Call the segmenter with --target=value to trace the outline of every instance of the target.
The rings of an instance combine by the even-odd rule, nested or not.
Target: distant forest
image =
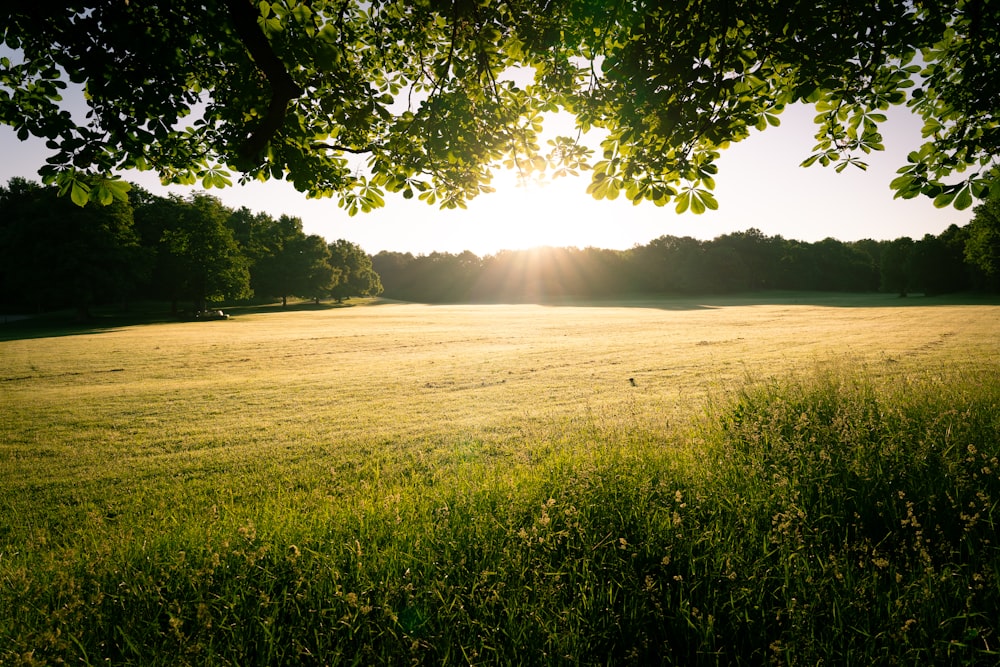
[[[185,198],[157,196],[133,185],[128,202],[114,201],[104,205],[93,203],[81,208],[53,188],[17,178],[0,187],[0,312],[31,312],[75,308],[80,319],[88,318],[92,306],[147,300],[170,302],[173,313],[192,315],[214,305],[258,301],[287,303],[288,297],[340,300],[354,296],[378,295],[382,289],[368,255],[357,245],[341,239],[330,244],[320,236],[304,234],[301,219],[225,207],[218,199],[198,191]]]
[[[382,251],[373,257],[345,239],[330,243],[318,236],[304,234],[301,219],[224,207],[218,199],[198,191],[187,197],[159,197],[134,185],[128,201],[79,207],[55,189],[17,178],[0,187],[0,309],[7,312],[38,312],[72,307],[84,319],[92,306],[144,300],[168,301],[177,314],[197,312],[213,305],[282,300],[292,297],[316,300],[375,295],[415,302],[536,302],[570,298],[606,299],[645,295],[684,295],[738,293],[773,290],[944,294],[963,291],[1000,292],[1000,203],[992,199],[977,208],[970,224],[960,227],[953,225],[938,236],[845,242],[830,238],[811,243],[764,235],[755,228],[705,241],[667,235],[627,250],[552,248],[502,252],[482,258],[470,252],[421,255]]]
[[[386,297],[419,302],[525,302],[571,298],[612,298],[633,295],[675,294],[680,295],[737,293],[767,290],[914,293],[933,295],[971,290],[987,292],[1000,292],[1000,276],[976,262],[968,247],[974,237],[970,226],[951,226],[939,236],[928,235],[917,241],[906,237],[890,241],[865,240],[847,243],[830,238],[812,244],[763,234],[756,229],[720,236],[708,242],[688,237],[665,236],[627,250],[544,248],[522,251],[506,251],[482,258],[472,253],[434,253],[425,256],[383,251],[373,257],[373,268],[380,276]]]

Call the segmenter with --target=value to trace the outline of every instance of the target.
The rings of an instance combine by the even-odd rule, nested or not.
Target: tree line
[[[85,319],[92,305],[145,299],[169,301],[173,312],[200,312],[213,303],[280,300],[286,306],[289,296],[317,300],[377,295],[418,302],[525,302],[571,298],[613,298],[641,294],[716,294],[772,290],[912,293],[937,294],[965,291],[1000,292],[1000,198],[988,198],[965,227],[953,225],[937,236],[844,242],[831,238],[812,243],[766,235],[754,228],[704,241],[688,237],[665,236],[627,250],[552,248],[502,252],[481,257],[470,252],[417,254],[383,251],[372,257],[355,244],[305,234],[301,219],[225,207],[218,199],[202,192],[160,197],[134,185],[129,198],[103,206],[78,207],[53,188],[15,177],[0,193],[0,307],[10,310],[41,310],[72,307]]]
[[[933,295],[965,291],[1000,292],[1000,226],[996,222],[1000,209],[992,202],[978,208],[975,220],[964,228],[953,225],[939,235],[927,235],[918,240],[905,237],[894,240],[843,242],[830,238],[811,243],[764,235],[758,229],[723,235],[707,242],[688,237],[664,236],[624,251],[593,248],[544,248],[522,251],[505,251],[482,258],[470,252],[421,255],[383,251],[373,256],[373,266],[384,284],[384,296],[402,300],[428,302],[527,302],[568,298],[613,298],[633,295],[733,293],[773,290],[910,293]]]
[[[305,234],[300,218],[227,208],[216,198],[199,191],[183,198],[176,195],[161,197],[133,185],[127,202],[117,200],[106,206],[78,206],[53,188],[16,177],[0,189],[0,308],[36,311],[72,307],[85,319],[94,305],[143,299],[170,301],[172,313],[204,311],[211,303],[281,300],[285,306],[288,298],[337,299],[378,294],[383,290],[368,254],[355,244],[341,239],[330,244],[320,236]]]

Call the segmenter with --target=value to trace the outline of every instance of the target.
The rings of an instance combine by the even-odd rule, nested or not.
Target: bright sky
[[[929,199],[894,200],[888,185],[908,153],[920,144],[919,122],[905,110],[894,110],[883,130],[887,151],[868,156],[869,170],[849,168],[839,175],[831,168],[797,166],[809,155],[814,144],[813,109],[800,107],[786,110],[780,126],[755,135],[723,152],[715,192],[721,208],[698,216],[688,213],[676,215],[671,204],[660,209],[648,202],[636,207],[626,200],[594,201],[585,191],[588,177],[560,179],[544,185],[517,186],[515,173],[501,169],[494,177],[495,193],[483,195],[469,203],[467,210],[443,211],[419,201],[388,195],[384,209],[350,218],[332,199],[309,200],[282,181],[209,190],[227,206],[301,217],[306,233],[354,242],[371,254],[386,250],[426,254],[434,251],[455,252],[470,250],[479,255],[543,245],[626,249],[664,235],[689,236],[707,240],[725,233],[756,227],[765,234],[812,242],[828,237],[849,241],[865,238],[884,239],[940,233],[951,224],[964,225],[971,219],[972,210],[935,209]],[[11,128],[0,125],[0,182],[6,184],[11,177],[20,176],[35,180],[48,152],[40,140],[19,141]],[[193,188],[163,187],[152,173],[129,173],[124,176],[157,194],[193,192]]]

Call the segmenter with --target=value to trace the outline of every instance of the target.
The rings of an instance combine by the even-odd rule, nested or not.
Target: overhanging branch
[[[331,150],[345,152],[355,154],[363,154],[371,152],[376,149],[370,146],[368,147],[357,148],[336,144],[330,144],[320,142],[311,144],[311,148],[318,150]]]
[[[289,103],[302,95],[304,91],[293,79],[275,52],[257,22],[258,15],[255,5],[248,0],[226,0],[226,6],[237,34],[247,50],[253,62],[267,79],[271,86],[271,98],[266,115],[255,129],[249,135],[239,150],[239,157],[245,161],[261,154],[284,122]]]

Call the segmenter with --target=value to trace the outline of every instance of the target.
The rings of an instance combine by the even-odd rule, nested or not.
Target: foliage
[[[371,257],[359,246],[344,239],[340,239],[328,245],[327,249],[330,259],[330,264],[340,270],[340,278],[327,293],[339,302],[346,298],[354,296],[377,296],[383,292],[383,287],[379,276],[373,268]]]
[[[22,137],[44,137],[53,154],[41,174],[79,202],[123,198],[128,187],[108,174],[126,168],[153,169],[167,182],[219,187],[241,180],[284,178],[311,196],[336,196],[351,215],[381,206],[388,191],[452,208],[489,189],[492,170],[503,163],[526,174],[550,168],[554,175],[592,171],[589,193],[598,199],[623,196],[696,213],[719,206],[712,193],[720,150],[778,122],[783,108],[797,102],[816,108],[817,144],[804,164],[864,167],[864,155],[884,148],[880,126],[889,107],[906,105],[923,119],[925,143],[911,154],[892,186],[900,198],[926,194],[938,205],[965,208],[985,195],[995,174],[998,148],[995,65],[1000,37],[995,11],[986,0],[896,2],[775,0],[734,5],[726,0],[662,3],[551,0],[547,2],[263,1],[132,3],[107,0],[72,4],[55,13],[44,3],[13,3],[2,13],[2,44],[14,51],[0,60],[0,119]],[[575,129],[541,147],[544,115],[564,110],[575,118]],[[83,123],[60,104],[63,92],[75,98],[81,88],[88,118]],[[594,129],[601,151],[595,160],[583,137]]]
[[[776,236],[766,237],[757,229],[723,235],[706,242],[688,237],[663,236],[625,251],[566,248],[547,248],[524,251],[507,251],[481,258],[469,252],[456,254],[434,253],[424,256],[384,251],[373,256],[373,264],[384,285],[386,297],[419,302],[549,302],[564,299],[620,298],[643,294],[735,294],[768,290],[921,293],[931,295],[972,290],[995,291],[982,270],[964,259],[968,228],[950,228],[937,237],[929,235],[917,242],[907,238],[890,241],[866,240],[848,243],[829,238],[812,244]]]
[[[965,246],[966,259],[984,272],[988,278],[992,280],[994,285],[1000,284],[1000,195],[992,196],[984,203],[976,207],[973,218],[968,226],[968,239]]]
[[[0,186],[0,271],[7,293],[18,294],[28,304],[37,310],[69,303],[76,309],[78,318],[85,319],[92,304],[126,299],[136,294],[137,288],[148,275],[149,252],[142,248],[134,226],[132,206],[127,202],[115,201],[110,206],[80,209],[58,194],[55,187],[44,187],[19,179],[13,179],[6,187]]]
[[[156,249],[157,265],[157,284],[176,305],[178,299],[185,298],[193,301],[195,311],[205,310],[208,302],[242,298],[250,295],[249,275],[244,257],[240,253],[230,229],[226,226],[228,212],[218,199],[202,193],[196,193],[185,199],[173,195],[167,198],[154,198],[136,212],[143,234]]]
[[[906,297],[909,288],[910,256],[914,243],[910,237],[902,237],[886,244],[882,249],[880,260],[883,269],[882,273],[881,290],[889,292],[897,292],[900,297]]]
[[[4,307],[37,310],[138,299],[183,300],[200,301],[198,281],[217,281],[211,298],[233,302],[254,293],[258,299],[297,297],[311,299],[385,295],[394,299],[427,302],[542,302],[569,299],[620,298],[633,295],[738,293],[771,290],[922,293],[931,295],[971,290],[997,292],[996,278],[972,258],[989,247],[988,207],[978,207],[976,223],[963,227],[952,226],[937,237],[844,243],[830,238],[813,243],[766,236],[756,229],[722,235],[710,241],[664,236],[625,251],[590,248],[545,248],[479,257],[472,253],[434,253],[424,256],[384,251],[371,258],[358,246],[343,239],[330,244],[315,236],[306,236],[297,218],[229,209],[207,194],[197,194],[217,227],[201,229],[194,198],[160,197],[133,186],[132,207],[117,203],[102,214],[76,208],[55,197],[55,191],[16,178],[3,190],[0,246],[6,257],[0,268]],[[110,226],[121,231],[97,239]],[[29,204],[44,189],[46,199]],[[36,221],[58,217],[46,227]],[[62,229],[55,237],[45,230]],[[78,234],[92,234],[88,242]]]
[[[334,297],[378,295],[382,290],[378,275],[372,271],[370,259],[360,247],[342,240],[330,247],[320,236],[304,234],[300,219],[225,208],[218,199],[201,192],[186,198],[156,196],[137,186],[132,188],[131,202],[114,202],[106,207],[81,208],[58,196],[55,186],[42,187],[22,179],[12,179],[7,187],[0,187],[0,284],[5,286],[1,302],[7,307],[46,310],[74,305],[84,320],[89,307],[132,298],[169,300],[175,313],[181,300],[190,300],[196,313],[210,302],[237,301],[255,294],[262,299],[280,297],[285,304],[289,295],[317,300],[329,297],[338,281],[343,285]],[[331,248],[340,249],[334,258]]]
[[[330,261],[331,257],[325,241],[320,236],[304,234],[301,220],[282,215],[278,220],[272,220],[258,232],[257,238],[259,253],[251,270],[255,295],[263,297],[281,297],[283,305],[287,305],[287,297],[291,295],[318,298],[326,295],[332,287],[340,282],[340,269],[335,269]]]
[[[975,275],[974,267],[966,264],[964,251],[967,241],[964,237],[968,234],[969,227],[961,228],[953,226],[937,237],[928,234],[914,244],[911,250],[910,265],[910,283],[912,288],[925,294],[932,295],[954,292],[970,286],[969,275]]]

